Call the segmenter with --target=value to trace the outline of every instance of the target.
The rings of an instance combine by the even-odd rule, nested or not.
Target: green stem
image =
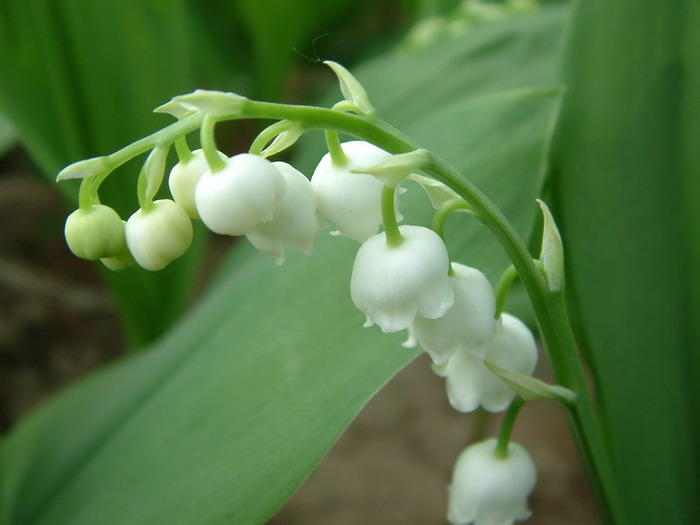
[[[392,247],[396,247],[400,245],[404,242],[404,238],[401,233],[396,219],[395,204],[395,195],[396,189],[384,186],[382,194],[381,207],[383,224],[384,224],[386,240],[388,246]]]
[[[148,184],[147,177],[147,173],[145,165],[140,170],[137,182],[137,195],[139,206],[142,210],[146,210],[152,205],[152,201],[147,198],[147,190]]]
[[[495,289],[496,303],[496,309],[495,318],[498,319],[501,317],[507,296],[511,286],[518,274],[513,265],[510,265],[503,273]]]
[[[226,161],[221,158],[216,144],[214,130],[216,124],[218,119],[208,115],[203,118],[203,119],[200,131],[200,141],[204,155],[212,173],[218,172],[224,169],[227,165]]]
[[[513,427],[518,414],[525,403],[525,401],[521,396],[516,396],[510,405],[502,422],[498,437],[495,451],[495,455],[500,458],[506,458],[508,455],[508,448]]]
[[[91,206],[99,203],[95,187],[96,181],[96,177],[85,177],[81,182],[79,192],[79,209],[86,210]]]
[[[339,138],[339,135],[337,131],[326,129],[324,133],[327,146],[331,159],[332,166],[341,167],[347,164],[348,160],[347,156],[342,148]]]
[[[178,158],[180,163],[185,164],[192,158],[193,154],[188,145],[185,134],[178,137],[175,141],[175,146]]]
[[[452,213],[458,210],[470,210],[471,208],[468,203],[461,198],[456,198],[447,201],[443,204],[440,207],[436,212],[433,218],[432,224],[432,228],[444,241],[444,227],[447,217]]]

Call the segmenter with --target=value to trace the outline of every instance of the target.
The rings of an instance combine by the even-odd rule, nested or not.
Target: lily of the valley
[[[480,355],[460,349],[441,367],[437,367],[437,372],[446,378],[447,396],[454,409],[463,412],[470,412],[481,406],[487,411],[496,412],[505,410],[514,398],[515,392],[503,382],[483,364],[483,358],[504,369],[524,374],[532,374],[537,361],[537,349],[535,340],[529,329],[519,319],[504,312],[500,319],[494,336],[482,347]]]
[[[314,240],[319,228],[319,224],[316,214],[316,205],[314,192],[308,179],[300,172],[288,164],[274,161],[273,165],[283,176],[286,187],[283,199],[277,208],[271,221],[259,224],[247,236],[250,242],[259,250],[275,257],[279,265],[283,264],[285,248],[310,254],[312,250]]]
[[[496,439],[490,439],[470,446],[462,452],[454,467],[452,483],[449,489],[448,520],[454,525],[511,525],[516,521],[527,519],[531,514],[527,500],[536,483],[537,475],[535,466],[528,452],[521,445],[510,442],[504,458],[496,454]]]
[[[125,240],[124,223],[116,212],[108,206],[98,204],[84,208],[80,208],[69,215],[66,221],[64,232],[67,243],[72,253],[81,258],[92,260],[118,255],[123,248]]]
[[[137,210],[128,220],[126,224],[126,241],[130,252],[137,263],[142,267],[148,270],[154,271],[162,269],[172,261],[183,255],[191,243],[193,234],[192,224],[186,212],[172,200],[155,200],[149,208]]]
[[[268,160],[256,155],[244,153],[229,158],[222,170],[215,172],[208,171],[203,174],[195,189],[196,208],[204,224],[214,233],[233,235],[245,235],[261,224],[272,220],[275,212],[285,193],[285,184],[284,177]]]
[[[496,302],[494,292],[487,278],[479,270],[456,263],[452,263],[452,273],[450,277],[454,290],[454,305],[446,315],[436,319],[430,319],[418,314],[412,326],[413,335],[424,349],[431,357],[436,365],[442,365],[459,350],[471,355],[482,356],[486,343],[495,335],[497,324],[495,318]]]
[[[444,242],[434,231],[423,227],[406,225],[399,228],[404,240],[399,246],[388,246],[384,232],[372,237],[362,244],[355,258],[350,285],[351,297],[355,306],[367,316],[366,327],[376,323],[386,333],[396,332],[408,328],[418,313],[431,320],[445,315],[453,305],[454,299],[453,286],[448,276],[449,259]]]
[[[175,202],[181,206],[191,218],[196,219],[200,218],[195,202],[195,192],[196,186],[204,173],[209,170],[209,166],[206,160],[203,150],[198,149],[192,152],[191,157],[185,161],[178,162],[171,170],[168,179],[169,188]],[[224,154],[219,152],[219,155],[222,160],[228,159]]]
[[[361,141],[350,141],[340,145],[347,159],[343,165],[335,166],[329,152],[320,161],[311,178],[311,182],[317,197],[318,210],[335,225],[338,233],[363,242],[377,233],[382,222],[381,209],[381,197],[384,185],[379,179],[366,173],[354,172],[359,169],[375,166],[391,155],[387,152],[369,143]]]

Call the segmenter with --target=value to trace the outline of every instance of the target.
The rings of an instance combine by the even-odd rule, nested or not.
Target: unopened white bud
[[[518,319],[504,312],[500,318],[494,337],[482,348],[482,358],[467,351],[459,350],[450,358],[441,372],[447,379],[446,383],[448,398],[452,407],[461,412],[470,412],[481,406],[488,411],[497,412],[505,410],[514,398],[515,392],[483,364],[483,358],[506,370],[523,374],[532,374],[537,361],[537,349],[535,340],[529,329]]]
[[[372,175],[354,172],[362,168],[375,166],[391,155],[370,143],[359,141],[351,141],[340,144],[348,162],[341,166],[333,166],[330,154],[326,154],[321,160],[314,172],[311,182],[317,197],[318,210],[335,225],[339,233],[363,242],[377,233],[382,222],[381,209],[381,198],[384,185],[382,181]]]
[[[280,265],[284,262],[284,252],[286,248],[309,254],[311,253],[316,234],[319,229],[319,224],[316,214],[316,206],[315,195],[308,179],[301,173],[290,165],[283,162],[274,162],[273,166],[282,174],[286,185],[284,196],[276,211],[273,219],[269,222],[259,224],[247,236],[250,242],[259,250],[275,257]]]
[[[121,250],[118,254],[108,257],[99,259],[109,269],[116,272],[125,270],[125,269],[136,266],[136,262],[130,252],[126,243],[124,242]],[[126,221],[122,221],[125,228]]]
[[[70,214],[66,221],[64,233],[69,248],[78,257],[91,260],[95,260],[116,255],[123,249],[125,241],[124,224],[120,217],[112,208],[101,204],[79,209]]]
[[[199,219],[200,217],[195,205],[195,188],[204,173],[210,169],[202,150],[194,150],[192,155],[186,162],[180,161],[171,169],[168,180],[169,188],[175,202],[181,206],[192,219]],[[219,157],[226,161],[227,157],[219,151]]]
[[[215,233],[233,235],[243,235],[249,233],[258,225],[272,220],[275,212],[284,195],[285,183],[282,174],[267,160],[259,156],[245,153],[229,158],[226,167],[215,173],[208,171],[204,173],[196,187],[195,194],[196,207],[204,224]]]
[[[496,456],[496,439],[490,439],[470,446],[463,451],[456,462],[449,491],[448,514],[448,521],[454,525],[511,525],[517,520],[526,520],[531,514],[527,500],[536,483],[537,476],[536,467],[528,452],[521,446],[515,443],[509,443],[506,457]]]
[[[191,243],[193,234],[192,224],[186,212],[172,200],[158,200],[146,209],[140,209],[129,218],[126,225],[126,239],[129,250],[138,264],[147,270],[156,271],[161,269],[174,260],[183,255]]]
[[[355,259],[350,286],[352,299],[355,306],[367,316],[368,326],[376,322],[385,333],[394,332],[408,328],[418,313],[427,318],[437,318],[445,315],[452,306],[454,298],[453,288],[448,275],[449,258],[443,241],[436,233],[429,229],[417,226],[402,226],[398,229],[405,240],[397,247],[387,246],[385,232],[375,235],[362,244]]]
[[[494,292],[487,278],[479,270],[452,262],[453,275],[449,277],[456,293],[453,307],[446,315],[437,319],[428,319],[420,315],[416,316],[413,326],[413,332],[421,346],[431,357],[436,365],[443,365],[456,351],[461,350],[479,356],[483,351],[483,347],[495,334],[497,323],[495,317],[496,302]]]

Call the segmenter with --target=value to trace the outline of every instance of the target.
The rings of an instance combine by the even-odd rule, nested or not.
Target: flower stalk
[[[385,186],[382,193],[382,218],[384,225],[387,245],[391,247],[398,247],[403,243],[404,239],[399,229],[396,218],[395,205],[395,197],[396,189]]]

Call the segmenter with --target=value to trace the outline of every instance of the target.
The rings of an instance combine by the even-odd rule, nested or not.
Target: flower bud
[[[535,340],[529,329],[518,319],[508,314],[504,313],[498,323],[495,335],[482,349],[480,358],[473,353],[459,349],[450,359],[441,373],[448,379],[446,383],[448,398],[454,409],[463,412],[470,412],[481,406],[489,412],[498,412],[506,409],[515,395],[514,391],[484,365],[483,358],[506,370],[530,375],[534,370],[537,359],[537,349]]]
[[[196,207],[205,225],[215,233],[233,235],[243,235],[249,233],[258,225],[272,220],[277,207],[283,198],[285,190],[284,177],[269,161],[259,156],[245,153],[229,158],[224,169],[215,173],[208,171],[204,173],[196,187],[195,194]]]
[[[479,270],[459,264],[452,263],[453,275],[449,277],[453,285],[455,294],[454,305],[446,315],[437,319],[428,319],[420,315],[416,316],[413,325],[414,335],[422,347],[431,357],[436,365],[443,365],[458,349],[478,356],[483,351],[483,347],[495,334],[497,323],[495,317],[496,302],[494,292],[488,280]]]
[[[109,269],[116,272],[125,270],[125,269],[136,266],[136,262],[130,252],[126,243],[124,242],[121,250],[118,254],[108,257],[99,259]],[[121,220],[124,226],[126,225],[126,221]]]
[[[192,241],[193,231],[191,222],[185,211],[172,200],[158,200],[146,209],[140,209],[129,218],[126,225],[126,242],[131,253],[138,264],[147,270],[156,271],[163,268],[172,261],[183,255]]]
[[[287,248],[305,253],[310,255],[319,224],[316,214],[316,206],[315,195],[309,181],[304,175],[288,164],[281,162],[274,162],[273,166],[282,174],[286,185],[284,196],[275,213],[274,217],[270,222],[262,223],[255,227],[247,236],[250,242],[259,250],[275,257],[280,266],[284,260],[284,249]]]
[[[449,259],[446,248],[441,238],[432,230],[417,226],[400,226],[400,231],[405,240],[398,246],[387,246],[385,232],[372,237],[362,244],[356,256],[353,268],[350,287],[352,300],[356,307],[367,316],[367,327],[376,322],[385,333],[394,332],[408,328],[417,314],[432,319],[444,316],[452,306],[454,299],[453,287],[448,276]]]
[[[190,158],[185,162],[181,161],[172,168],[168,180],[169,188],[175,202],[181,206],[192,219],[199,219],[200,217],[195,205],[195,188],[204,173],[210,169],[202,150],[194,150]],[[224,154],[219,152],[219,156],[224,160],[228,159]]]
[[[67,243],[71,251],[78,257],[91,260],[95,260],[116,255],[121,251],[125,243],[124,224],[120,217],[112,208],[100,204],[76,210],[67,218],[64,231]]]
[[[528,497],[534,488],[537,477],[536,467],[528,452],[521,446],[512,442],[508,444],[507,457],[496,456],[496,439],[490,439],[470,446],[463,451],[456,462],[449,491],[448,512],[448,521],[454,525],[484,524],[493,525],[511,525],[517,520],[526,520],[531,514],[527,502]]]
[[[342,166],[333,166],[330,154],[326,154],[321,160],[314,172],[311,182],[317,197],[318,210],[335,225],[339,234],[345,235],[361,242],[376,234],[382,221],[381,210],[381,197],[384,185],[381,180],[369,174],[352,172],[358,169],[375,166],[391,155],[369,143],[360,141],[353,141],[340,144],[347,157],[347,162]]]

